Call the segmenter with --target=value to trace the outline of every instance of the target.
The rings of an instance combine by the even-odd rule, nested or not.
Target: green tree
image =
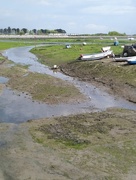
[[[120,33],[116,31],[111,31],[107,34],[110,36],[125,36],[127,34],[123,33]]]

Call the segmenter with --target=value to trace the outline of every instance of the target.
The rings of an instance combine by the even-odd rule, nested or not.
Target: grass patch
[[[7,77],[12,79],[13,77],[13,79],[18,78],[22,76],[26,73],[27,73],[28,70],[28,66],[18,65],[20,64],[16,65],[15,64],[10,62],[11,61],[6,61],[6,63],[2,66],[0,66],[0,76],[2,76]],[[8,65],[12,65],[10,66],[8,68]]]
[[[5,66],[6,67],[0,67],[1,71],[0,70],[0,75],[9,78],[7,85],[8,86],[14,90],[16,90],[20,92],[24,92],[32,97],[32,99],[39,101],[45,102],[51,104],[65,103],[70,102],[68,103],[74,102],[79,99],[79,100],[83,100],[84,98],[79,91],[79,90],[72,85],[67,82],[63,82],[62,80],[46,75],[38,73],[34,73],[28,72],[27,65],[26,67],[19,65],[15,65],[10,67],[9,68]]]
[[[8,40],[10,41],[4,42],[0,42],[0,50],[4,50],[15,47],[29,46],[34,45],[34,44],[32,41],[31,43],[24,41],[26,40],[20,41],[22,40],[14,41]]]
[[[36,142],[40,142],[43,146],[47,146],[64,155],[66,159],[76,167],[86,171],[87,173],[91,168],[92,173],[101,174],[101,178],[106,179],[122,179],[131,172],[132,174],[136,174],[134,170],[136,166],[136,142],[135,144],[136,132],[135,130],[136,126],[136,112],[127,110],[119,109],[109,109],[109,110],[102,112],[91,113],[64,117],[60,117],[40,120],[36,121],[31,121],[29,124],[31,133]]]
[[[0,57],[0,62],[4,60],[5,60],[5,58],[1,56]]]
[[[106,42],[105,44],[88,44],[85,46],[84,46],[81,44],[72,44],[70,49],[65,48],[65,45],[57,45],[41,47],[38,47],[31,50],[32,53],[36,54],[36,55],[41,63],[45,64],[49,66],[53,66],[54,64],[59,65],[57,66],[64,64],[62,63],[72,62],[76,60],[80,55],[81,54],[89,54],[101,52],[101,48],[104,46],[107,46]],[[111,50],[112,49],[117,53],[121,53],[122,49],[121,47],[116,47],[112,46]]]

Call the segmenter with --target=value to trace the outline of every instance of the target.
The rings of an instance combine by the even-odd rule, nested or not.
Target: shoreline
[[[120,97],[127,99],[126,100],[135,104],[136,102],[136,87],[128,83],[130,82],[119,83],[116,79],[111,77],[109,78],[105,76],[106,77],[101,76],[97,77],[95,77],[95,72],[93,75],[93,73],[89,75],[84,72],[84,74],[80,73],[80,68],[79,70],[74,70],[74,68],[76,69],[78,66],[76,62],[75,63],[71,63],[64,65],[62,65],[60,69],[62,72],[63,73],[69,76],[78,78],[80,81],[92,83],[95,86],[99,88],[104,89],[104,90],[112,95],[114,95]],[[122,66],[122,63],[118,63],[118,64],[111,60],[112,59],[108,60],[107,59],[98,62],[98,66],[100,66],[100,63],[105,64],[106,67],[106,64],[110,64],[117,67],[118,68]],[[95,67],[95,62],[92,62],[93,66]],[[84,63],[84,62],[78,62],[80,63]],[[89,61],[88,64],[89,66]],[[90,62],[91,64],[91,61]],[[136,79],[135,80],[136,82]]]

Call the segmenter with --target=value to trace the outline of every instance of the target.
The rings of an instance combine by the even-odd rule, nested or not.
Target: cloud
[[[98,24],[88,24],[85,26],[85,30],[86,28],[89,33],[89,31],[92,32],[98,32],[99,29],[99,32],[106,32],[108,28],[107,26]]]
[[[11,18],[15,16],[17,14],[12,10],[0,9],[0,11],[2,15],[1,14],[0,18],[5,18],[3,17],[7,18]]]
[[[136,7],[132,6],[116,6],[106,5],[102,5],[100,6],[96,6],[92,7],[92,6],[82,9],[82,13],[94,14],[101,15],[119,15],[124,14],[128,13],[127,14],[131,13],[131,14],[136,12]]]
[[[108,27],[107,26],[93,23],[84,24],[80,23],[80,25],[77,21],[77,23],[73,21],[74,22],[70,21],[72,22],[68,22],[65,26],[66,26],[66,30],[68,30],[68,32],[73,33],[80,33],[87,34],[91,33],[89,34],[94,33],[106,33],[108,31]]]
[[[66,6],[64,5],[68,3],[64,3],[64,1],[62,0],[57,1],[55,0],[26,0],[24,1],[32,3],[33,1],[33,4],[41,5],[42,6],[48,6],[52,7],[57,6],[55,7],[61,8],[62,6]]]
[[[50,5],[51,5],[50,1],[46,0],[38,0],[36,3],[47,6]]]
[[[0,18],[1,20],[1,28],[8,26],[25,27],[30,29],[35,28],[45,28],[49,29],[60,28],[64,29],[68,32],[79,33],[89,33],[106,32],[112,29],[125,32],[131,29],[135,32],[136,27],[135,23],[131,23],[135,21],[136,4],[136,0],[109,0],[105,2],[105,0],[73,0],[75,1],[70,0],[66,1],[62,0],[25,0],[21,1],[17,0],[5,0],[1,2],[0,10],[1,14]],[[131,19],[131,21],[128,20]]]

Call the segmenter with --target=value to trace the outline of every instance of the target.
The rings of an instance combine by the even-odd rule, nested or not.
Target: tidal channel
[[[28,46],[30,47],[26,47],[12,48],[7,50],[2,54],[15,63],[19,63],[23,65],[29,65],[29,71],[36,72],[50,75],[54,77],[59,78],[65,81],[67,81],[75,85],[87,98],[86,102],[81,103],[67,104],[63,104],[51,105],[34,101],[28,96],[22,93],[17,93],[13,90],[5,87],[0,96],[0,122],[17,123],[17,124],[32,119],[36,119],[49,117],[56,116],[64,116],[72,114],[82,113],[105,110],[107,108],[118,107],[127,109],[136,110],[136,105],[125,100],[121,98],[114,97],[90,84],[91,83],[82,82],[76,79],[65,75],[59,72],[55,73],[48,67],[42,64],[37,61],[37,57],[33,54],[29,52],[33,46]],[[0,83],[6,83],[8,79],[4,77],[0,77]]]

